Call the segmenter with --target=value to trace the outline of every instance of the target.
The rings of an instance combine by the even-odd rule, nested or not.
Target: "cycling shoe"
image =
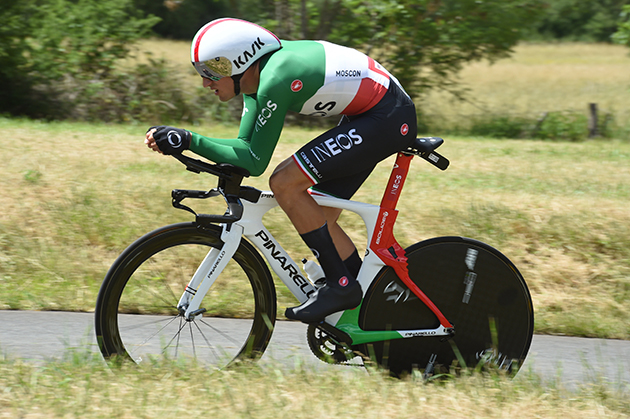
[[[327,285],[316,290],[309,299],[299,306],[286,309],[285,315],[288,319],[297,320],[307,323],[313,323],[322,321],[326,316],[339,311],[355,308],[361,303],[362,297],[361,285],[357,282],[343,288],[331,287]]]

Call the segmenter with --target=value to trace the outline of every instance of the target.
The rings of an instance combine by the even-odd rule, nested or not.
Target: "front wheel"
[[[448,372],[451,367],[475,367],[489,364],[506,371],[516,371],[526,358],[532,339],[534,324],[532,300],[525,281],[513,263],[499,251],[484,243],[471,239],[459,237],[440,237],[418,243],[406,249],[410,279],[428,296],[454,327],[455,333],[452,338],[423,336],[366,344],[359,348],[362,353],[373,356],[376,361],[396,374],[426,368]],[[358,324],[365,330],[407,330],[436,328],[440,325],[437,317],[404,285],[391,268],[384,268],[377,276],[364,300]]]
[[[137,362],[157,355],[170,358],[193,357],[207,364],[220,368],[238,359],[255,358],[263,353],[271,337],[276,317],[276,297],[272,277],[265,263],[252,245],[243,240],[232,259],[208,292],[200,307],[206,310],[204,314],[189,321],[178,311],[177,304],[189,281],[210,249],[222,249],[221,228],[213,225],[203,229],[197,228],[194,223],[183,223],[164,227],[150,233],[139,239],[120,255],[106,275],[98,296],[95,313],[95,329],[100,350],[105,358],[119,357]]]

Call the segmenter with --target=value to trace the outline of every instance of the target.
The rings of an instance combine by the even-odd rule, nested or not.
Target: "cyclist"
[[[149,148],[164,154],[176,154],[188,149],[217,163],[228,163],[247,169],[253,177],[261,175],[267,168],[280,135],[287,111],[316,116],[342,115],[339,124],[306,144],[276,167],[269,180],[270,187],[281,207],[318,260],[325,274],[325,284],[300,306],[286,309],[285,317],[309,323],[321,321],[329,314],[358,306],[362,298],[361,286],[356,280],[362,261],[353,243],[336,222],[342,210],[319,206],[310,194],[321,194],[350,199],[380,161],[397,152],[406,149],[416,138],[416,114],[414,104],[395,78],[375,61],[359,51],[323,41],[282,41],[265,28],[243,20],[226,18],[214,20],[202,27],[193,38],[191,49],[192,64],[203,79],[203,86],[211,88],[221,101],[228,101],[243,92],[244,106],[238,137],[234,139],[211,138],[183,129],[165,126],[151,127],[146,134],[145,142]]]

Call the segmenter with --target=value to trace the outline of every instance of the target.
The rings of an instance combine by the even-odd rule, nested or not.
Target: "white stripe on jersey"
[[[380,65],[376,65],[378,71],[370,70],[368,56],[354,49],[341,46],[324,41],[316,41],[325,47],[325,78],[324,83],[313,96],[306,101],[300,111],[301,114],[316,116],[324,116],[339,115],[350,104],[357,94],[362,80],[370,79],[388,89],[391,75]]]

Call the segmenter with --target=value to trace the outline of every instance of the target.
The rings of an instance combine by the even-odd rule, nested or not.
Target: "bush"
[[[439,132],[467,136],[475,136],[506,139],[531,138],[548,140],[579,141],[587,139],[589,135],[588,129],[588,118],[585,114],[574,111],[548,112],[537,118],[533,117],[499,114],[488,114],[470,119],[468,124],[460,124],[456,126],[440,127],[440,120],[429,120],[419,114],[419,122],[424,129],[420,132]],[[606,112],[601,115],[598,124],[597,136],[601,138],[628,138],[629,126],[619,126],[612,113]]]
[[[540,126],[537,132],[532,137],[542,139],[561,140],[578,141],[587,138],[588,134],[588,118],[583,114],[575,112],[550,112]]]
[[[73,100],[86,91],[80,86],[101,83],[111,75],[118,60],[126,56],[132,43],[148,33],[158,19],[152,16],[139,16],[131,0],[24,0],[10,0],[0,10],[0,78],[3,88],[0,104],[0,112],[50,119],[66,117],[75,105]],[[68,90],[77,87],[76,91]]]
[[[531,129],[532,121],[522,117],[504,116],[493,116],[489,118],[478,118],[474,120],[470,129],[470,135],[498,138],[521,138],[527,135]]]
[[[239,103],[227,105],[214,100],[214,96],[199,87],[193,91],[182,88],[177,70],[168,65],[165,59],[149,59],[149,63],[140,65],[124,71],[114,72],[99,80],[86,81],[78,79],[70,81],[74,86],[65,90],[76,92],[67,100],[75,105],[68,116],[73,119],[80,120],[112,122],[121,122],[136,121],[145,123],[162,124],[187,122],[193,124],[205,119],[226,120],[233,119],[235,114],[240,116],[240,109],[235,109]]]

